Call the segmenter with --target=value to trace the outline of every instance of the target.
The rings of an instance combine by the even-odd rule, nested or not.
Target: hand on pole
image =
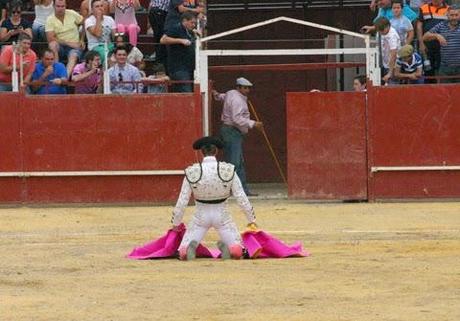
[[[254,125],[255,128],[262,132],[263,132],[264,128],[264,126],[262,122],[258,121],[256,121]]]

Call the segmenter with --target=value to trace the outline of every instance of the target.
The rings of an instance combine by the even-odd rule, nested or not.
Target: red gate
[[[347,92],[322,92],[318,93],[287,93],[287,136],[289,197],[294,198],[318,199],[363,200],[367,199],[367,183],[365,94],[361,93]]]

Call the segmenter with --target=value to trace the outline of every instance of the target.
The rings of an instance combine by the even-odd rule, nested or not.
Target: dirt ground
[[[449,321],[460,320],[460,203],[316,204],[271,200],[253,202],[261,228],[290,243],[299,239],[313,255],[307,258],[225,261],[204,259],[184,263],[174,259],[138,261],[123,258],[131,249],[163,234],[169,226],[171,207],[92,207],[0,208],[0,250],[3,255],[0,264],[0,321],[77,320],[81,321],[168,320],[367,320],[386,320]],[[241,228],[245,227],[244,216],[232,202],[233,215]],[[212,246],[216,240],[216,233],[209,233],[205,243]],[[190,207],[185,217],[187,222],[192,212]]]

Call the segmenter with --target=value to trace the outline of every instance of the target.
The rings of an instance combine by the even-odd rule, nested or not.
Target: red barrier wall
[[[333,92],[307,93],[287,93],[287,146],[289,197],[293,198],[314,199],[336,199],[347,200],[352,199],[359,200],[367,198],[366,130],[365,125],[365,97],[363,93],[345,92]]]
[[[201,109],[200,96],[181,94],[121,96],[84,95],[60,96],[26,96],[10,94],[2,95],[2,103],[6,99],[11,100],[0,109],[3,135],[0,141],[2,152],[0,172],[19,171],[86,171],[109,170],[180,170],[197,159],[191,147],[192,142],[201,135]],[[166,175],[162,176],[85,177],[0,178],[1,189],[0,202],[139,202],[166,201],[176,199],[180,186],[182,175]],[[22,134],[19,139],[19,128]]]
[[[22,165],[20,134],[20,112],[18,95],[11,93],[2,93],[0,103],[0,128],[1,132],[0,137],[0,171],[17,171]],[[13,202],[21,199],[22,192],[23,180],[18,178],[0,178],[0,202]]]
[[[369,92],[369,169],[373,166],[427,166],[460,165],[460,85],[424,85],[426,86],[374,87]],[[370,175],[370,199],[460,197],[460,171],[406,171],[404,172],[378,172]]]

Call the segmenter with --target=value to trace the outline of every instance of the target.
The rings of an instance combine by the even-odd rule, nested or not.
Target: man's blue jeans
[[[243,144],[244,136],[237,128],[230,126],[223,125],[220,130],[220,134],[222,139],[224,143],[224,160],[229,163],[234,164],[236,172],[241,181],[244,190],[247,194],[249,191],[246,180],[246,176],[244,163],[243,150]]]
[[[193,80],[193,71],[182,70],[178,70],[170,73],[171,80],[178,81],[189,81]],[[193,84],[191,83],[183,83],[181,84],[175,84],[172,91],[175,92],[193,92]]]

